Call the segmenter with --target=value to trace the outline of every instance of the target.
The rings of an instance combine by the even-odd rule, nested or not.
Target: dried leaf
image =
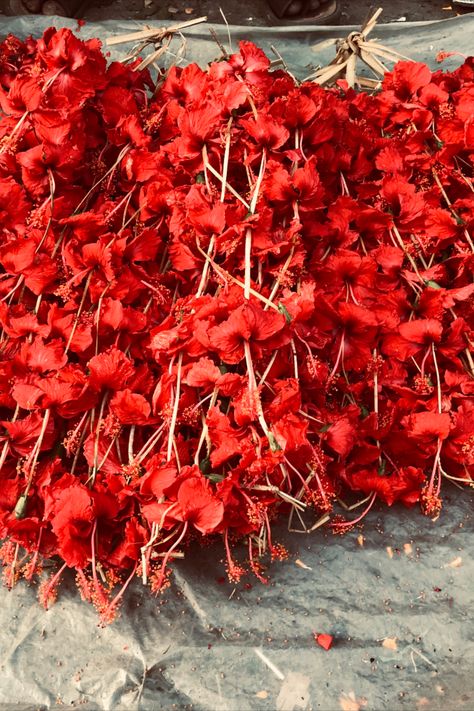
[[[389,546],[387,546],[386,549],[388,555],[390,559],[392,559],[394,554],[393,553],[393,549]]]
[[[265,699],[268,697],[268,693],[266,690],[262,690],[255,693],[255,696],[260,699]]]
[[[370,17],[363,27],[361,33],[365,39],[369,33],[373,30],[377,23],[378,18],[383,11],[383,8],[378,8],[376,12]]]
[[[407,556],[412,555],[413,551],[412,545],[410,543],[406,543],[403,547],[404,551]]]
[[[354,88],[356,80],[356,71],[355,73],[356,65],[356,54],[352,54],[349,58],[346,67],[346,80],[348,84],[351,88]]]
[[[367,88],[372,90],[379,89],[381,85],[381,81],[374,79],[365,77],[357,76],[356,81],[360,88]]]
[[[361,58],[365,64],[371,68],[376,74],[384,75],[388,68],[374,56],[371,54],[360,49],[360,54]]]
[[[459,556],[457,557],[449,563],[443,567],[458,568],[462,566],[462,558],[463,557]]]
[[[359,545],[360,546],[362,547],[364,545],[365,539],[363,535],[361,534],[360,533],[357,537],[357,541]]]
[[[331,38],[327,39],[317,43],[311,47],[312,50],[316,52],[322,50],[323,50],[335,45],[337,43],[337,39],[335,38]]]
[[[312,570],[312,568],[308,566],[302,561],[300,559],[296,559],[295,562],[296,565],[306,570]]]
[[[321,86],[325,84],[335,80],[343,71],[348,60],[342,64],[334,65],[324,68],[324,72],[319,73],[314,79],[315,83],[317,83]]]
[[[186,28],[206,21],[208,17],[204,16],[174,25],[162,28],[144,29],[146,30],[121,35],[114,37],[106,38],[106,45],[111,46],[122,43],[146,40],[150,40],[156,41],[161,39],[165,36],[179,32]]]
[[[339,701],[342,711],[358,711],[367,705],[367,701],[365,698],[356,698],[355,694],[352,690],[351,692],[341,694]]]
[[[397,650],[397,639],[398,638],[395,637],[391,638],[385,638],[382,643],[382,646],[387,649],[393,650]]]

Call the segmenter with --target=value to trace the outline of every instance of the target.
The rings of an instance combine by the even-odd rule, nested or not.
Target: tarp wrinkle
[[[320,530],[309,536],[288,533],[283,525],[276,535],[290,550],[290,560],[273,566],[268,587],[247,578],[237,587],[219,581],[224,573],[220,546],[193,550],[184,561],[176,561],[172,587],[157,599],[137,581],[131,586],[117,622],[105,629],[98,628],[95,610],[81,602],[71,577],[61,587],[58,602],[46,613],[36,602],[36,590],[20,583],[14,591],[0,590],[0,709],[23,711],[76,708],[86,711],[153,711],[157,709],[192,709],[196,711],[299,710],[350,711],[474,709],[472,608],[474,571],[472,512],[474,493],[452,490],[445,498],[445,508],[436,524],[416,512],[398,508],[370,511],[363,528],[340,538]],[[441,49],[472,53],[474,15],[435,23],[407,23],[377,27],[373,35],[407,56],[439,69],[434,57]],[[334,49],[315,52],[311,47],[324,38],[345,36],[350,28],[229,28],[234,42],[250,38],[269,52],[273,43],[292,70],[301,77],[333,57]],[[206,64],[220,53],[206,26],[187,31],[186,60]],[[53,20],[40,16],[0,19],[0,34],[40,35]],[[105,38],[139,28],[138,23],[121,21],[84,25],[80,36]],[[327,653],[315,643],[314,633],[332,634],[334,643]],[[112,59],[124,55],[129,46],[113,46]],[[57,17],[53,24],[77,28],[77,23]],[[460,64],[455,56],[441,66],[448,69]],[[225,42],[227,29],[216,29]]]

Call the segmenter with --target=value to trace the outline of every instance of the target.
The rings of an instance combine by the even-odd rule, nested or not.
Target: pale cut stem
[[[1,456],[0,457],[0,473],[8,453],[9,447],[9,442],[10,441],[6,440],[3,447]],[[10,422],[15,422],[18,416],[19,412],[20,409],[18,404],[17,404],[13,415],[11,419],[10,418]]]
[[[273,302],[282,280],[291,263],[294,253],[295,248],[293,244],[290,250],[290,252],[285,262],[278,275],[274,285],[268,299],[269,302]],[[268,309],[268,305],[265,305],[264,310]]]
[[[140,463],[145,459],[157,443],[161,437],[164,427],[163,423],[150,437],[144,445],[136,456],[136,460]]]
[[[252,240],[252,231],[250,227],[247,227],[245,235],[245,260],[244,283],[244,299],[250,299],[251,277],[251,262]],[[255,214],[256,207],[264,174],[266,165],[266,152],[264,148],[262,155],[259,173],[255,185],[250,205],[250,214]]]
[[[263,149],[259,172],[253,193],[252,198],[250,205],[250,213],[255,214],[258,199],[263,178],[266,166],[266,151],[267,150]]]
[[[245,287],[244,283],[235,277],[226,270],[215,263],[213,259],[208,256],[204,250],[203,251],[197,243],[197,248],[204,258],[208,260],[215,271],[226,281],[231,281],[239,286],[243,289]],[[278,307],[257,291],[252,288],[250,288],[251,295],[268,305],[280,314]]]
[[[181,381],[181,374],[182,354],[181,352],[178,358],[177,373],[176,389],[174,399],[172,415],[169,431],[167,453],[167,461],[169,462],[172,456],[174,432],[176,424],[178,413],[180,395]]]
[[[438,413],[442,414],[442,396],[440,376],[438,364],[437,361],[436,350],[433,342],[432,344],[432,353],[434,366],[436,375],[437,387],[437,399]]]
[[[471,374],[474,378],[474,361],[473,359],[470,351],[469,348],[466,348],[464,352],[465,352],[470,368],[471,372]]]
[[[259,119],[258,118],[258,112],[255,103],[251,94],[249,93],[247,98],[254,116],[255,120]],[[239,77],[237,78],[243,82],[243,78]]]
[[[140,463],[145,459],[157,443],[161,436],[163,431],[164,425],[161,425],[160,428],[153,433],[137,455],[136,459]]]
[[[377,494],[374,491],[371,496],[369,504],[365,510],[355,519],[350,521],[346,521],[336,525],[340,528],[345,528],[352,527],[360,521],[365,517],[372,507],[376,499]]]
[[[48,176],[50,188],[50,195],[45,202],[44,205],[45,207],[50,200],[51,204],[51,214],[42,237],[35,250],[35,254],[39,252],[44,243],[50,228],[53,220],[54,200],[54,195],[56,186],[53,174],[51,170],[48,170]]]
[[[23,282],[24,281],[24,277],[22,274],[17,281],[14,287],[3,297],[2,297],[1,301],[7,301],[15,292]]]
[[[220,200],[223,203],[225,199],[226,186],[227,180],[228,168],[230,152],[231,138],[231,128],[233,120],[231,116],[228,123],[226,133],[225,150],[224,155],[222,173],[222,182]]]
[[[441,182],[435,169],[433,167],[432,173],[436,183],[446,202],[452,215],[459,221],[459,216],[452,206],[451,200],[449,198]],[[467,241],[472,252],[474,253],[474,244],[469,233],[465,227],[463,233]]]
[[[74,319],[74,322],[68,340],[65,350],[66,355],[70,347],[76,331],[82,311],[88,292],[92,275],[92,271],[90,271],[85,284],[77,313]]]
[[[132,464],[134,457],[133,449],[135,430],[135,425],[132,425],[130,428],[128,443],[128,450],[129,464]]]
[[[463,484],[468,485],[473,486],[474,482],[471,477],[467,478],[456,477],[452,476],[446,472],[440,464],[439,467],[442,475],[449,480],[456,482],[465,483]]]
[[[117,203],[117,204],[111,211],[111,212],[107,214],[107,219],[110,219],[120,208],[125,202],[129,202],[132,196],[135,186]],[[115,241],[117,236],[114,236],[107,245],[109,248]],[[128,204],[124,211],[124,217],[128,208]],[[123,217],[122,219],[122,225],[123,223]]]
[[[261,427],[270,444],[271,449],[274,450],[278,448],[278,444],[274,436],[271,432],[266,422],[264,415],[255,375],[249,342],[245,339],[244,344],[245,359],[247,367],[248,375],[249,390],[251,397],[254,401],[258,419]]]
[[[421,281],[423,281],[415,261],[414,260],[407,250],[399,231],[395,224],[393,224],[392,229],[393,234],[395,234],[396,239],[400,247],[404,253],[411,265],[415,273]]]
[[[111,613],[109,612],[116,607],[118,603],[123,596],[132,580],[135,575],[137,565],[136,563],[131,573],[120,590],[117,594],[112,600],[107,607],[103,614],[104,621],[107,621],[107,615]]]
[[[429,493],[432,494],[437,472],[438,474],[438,481],[436,489],[436,494],[438,497],[441,487],[440,457],[442,446],[442,439],[438,438],[437,450],[436,452],[429,484],[428,489]]]
[[[107,449],[102,459],[99,463],[97,467],[97,471],[100,471],[102,467],[107,459],[118,437],[114,437],[107,448]]]
[[[164,578],[165,572],[168,561],[173,551],[176,549],[183,539],[187,530],[188,526],[188,521],[185,521],[183,528],[181,533],[174,543],[167,552],[163,560],[163,561],[160,573],[160,588]]]
[[[208,432],[208,428],[206,420],[204,418],[203,422],[203,426],[201,434],[196,451],[194,461],[195,465],[199,465],[199,458],[202,447],[207,438]],[[215,388],[212,394],[211,400],[209,405],[209,409],[215,406],[217,399],[219,389]]]
[[[201,276],[200,282],[196,294],[196,298],[200,297],[204,291],[207,285],[209,268],[210,263],[208,259],[206,259]],[[209,243],[207,255],[211,257],[214,249],[215,241],[215,234],[211,238]]]
[[[76,207],[73,214],[77,214],[81,208],[85,203],[89,197],[93,192],[117,167],[125,156],[132,148],[131,144],[127,144],[120,152],[115,162],[97,182],[92,186],[88,192]],[[53,253],[53,257],[56,255]]]
[[[17,123],[8,137],[8,141],[4,144],[6,145],[0,147],[0,155],[6,151],[8,147],[8,142],[10,142],[20,130],[22,127],[29,114],[29,111],[25,111],[24,113]]]
[[[379,402],[378,385],[377,358],[377,350],[375,347],[373,350],[373,356],[375,364],[374,371],[374,412],[376,416],[376,420],[377,428],[378,430],[379,418]],[[376,443],[379,450],[380,450],[380,440],[376,438]],[[381,457],[379,453],[379,464],[381,461]]]
[[[28,478],[25,490],[18,499],[14,511],[16,518],[23,518],[26,507],[27,499],[32,484],[37,463],[41,448],[41,445],[45,435],[50,416],[50,409],[46,409],[44,415],[41,430],[38,438],[30,455],[31,462],[28,466]]]
[[[342,358],[343,361],[344,349],[344,342],[345,332],[342,333],[341,339],[336,361],[332,370],[328,378],[329,381],[332,380],[338,369]]]
[[[375,366],[374,375],[374,411],[377,417],[379,413],[379,409],[378,386],[378,374],[377,369]],[[377,355],[377,350],[378,349],[374,348],[373,353],[374,360],[376,363]]]
[[[68,563],[64,563],[54,576],[51,579],[46,587],[47,592],[48,591],[52,591],[59,580],[63,572],[66,568]],[[46,600],[46,595],[45,598]]]
[[[145,545],[141,547],[142,569],[142,581],[145,586],[147,583],[147,568],[148,566],[146,553],[147,549],[151,548],[155,540],[157,539],[159,530],[157,524],[153,521],[150,537],[148,541]]]
[[[205,182],[206,186],[208,192],[211,193],[211,190],[208,176],[207,171],[207,166],[209,163],[208,159],[207,148],[205,144],[203,145],[202,151],[203,165]]]
[[[81,434],[77,449],[74,456],[70,471],[71,475],[73,475],[75,471],[79,458],[81,450],[82,445],[86,436],[87,420],[86,424]],[[89,411],[88,416],[90,419],[91,414]]]
[[[89,415],[90,414],[89,412],[85,412],[83,416],[81,418],[79,422],[74,429],[72,437],[74,438],[76,435],[81,429],[86,419]]]
[[[251,277],[251,262],[252,240],[252,232],[250,227],[247,227],[245,235],[245,249],[244,258],[245,262],[244,283],[244,299],[250,299]]]
[[[94,445],[93,468],[92,473],[90,479],[94,485],[96,475],[98,471],[98,456],[100,433],[100,425],[102,420],[105,407],[108,397],[108,391],[106,391],[102,398],[99,414],[96,425]]]
[[[107,284],[100,296],[97,305],[97,309],[95,321],[96,330],[95,349],[95,354],[97,357],[99,350],[99,329],[100,317],[103,300],[107,291],[110,287],[110,284]]]
[[[41,429],[39,436],[32,453],[32,461],[30,467],[30,474],[28,483],[27,490],[28,491],[31,485],[32,479],[40,452],[41,447],[46,431],[50,416],[50,409],[46,409],[45,411]]]
[[[259,386],[263,385],[273,365],[278,354],[278,350],[275,350],[264,372],[259,381]]]
[[[294,376],[297,381],[299,376],[298,371],[298,364],[297,353],[295,344],[294,339],[291,339],[291,346],[293,359],[294,371]]]
[[[208,161],[206,164],[207,169],[223,184],[224,184],[227,190],[237,199],[248,209],[250,207],[248,202],[227,182],[225,182],[223,177]]]

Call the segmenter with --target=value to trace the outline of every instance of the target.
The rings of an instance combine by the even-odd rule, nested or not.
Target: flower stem
[[[343,528],[349,528],[355,525],[363,519],[368,513],[372,507],[376,499],[377,493],[373,492],[368,505],[364,510],[356,519],[349,521],[345,521],[340,523],[334,524],[338,529]]]
[[[180,353],[178,359],[177,371],[176,386],[176,390],[174,398],[172,416],[169,429],[167,453],[167,462],[171,460],[173,448],[173,443],[174,433],[177,421],[179,404],[181,383],[181,375],[182,353]]]
[[[169,549],[164,557],[161,569],[159,578],[158,589],[162,586],[164,579],[165,574],[166,566],[171,555],[174,550],[176,549],[183,539],[186,533],[188,526],[188,522],[186,521],[183,526],[182,532],[181,533],[174,543]]]
[[[250,299],[251,273],[252,232],[251,228],[247,226],[245,236],[245,251],[244,274],[244,298]],[[254,188],[250,205],[249,211],[252,215],[255,214],[258,199],[266,165],[266,152],[264,148],[262,154],[259,172]]]

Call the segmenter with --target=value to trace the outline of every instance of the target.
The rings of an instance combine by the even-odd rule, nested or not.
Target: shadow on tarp
[[[35,589],[20,583],[12,593],[0,588],[0,709],[23,711],[76,708],[86,711],[151,711],[155,709],[192,709],[196,711],[307,711],[463,710],[474,709],[474,630],[471,619],[474,572],[473,492],[449,488],[441,518],[435,524],[415,511],[397,507],[369,512],[364,528],[340,537],[319,530],[310,536],[291,534],[281,527],[275,537],[289,547],[289,561],[272,566],[272,582],[266,587],[249,578],[235,588],[223,582],[222,546],[191,550],[185,561],[175,561],[172,588],[156,599],[137,582],[130,589],[119,619],[105,630],[98,627],[95,610],[81,601],[71,578],[63,583],[57,604],[47,613],[37,605]],[[437,51],[454,49],[468,54],[474,34],[474,16],[434,23],[379,26],[374,35],[403,53],[434,66]],[[302,76],[334,55],[330,50],[316,55],[310,47],[322,39],[346,35],[349,28],[231,28],[232,39],[250,38],[268,51],[271,44],[277,46],[291,69]],[[187,33],[186,59],[206,64],[220,53],[204,26]],[[52,20],[27,17],[0,20],[0,34],[39,35]],[[83,26],[81,36],[105,38],[143,26],[132,22],[107,22]],[[327,652],[314,643],[313,632],[332,634],[334,646]],[[57,18],[55,25],[75,27],[75,22]],[[123,56],[127,46],[114,47],[113,58]],[[459,65],[459,58],[448,60],[447,67]],[[223,41],[226,29],[218,28]]]

